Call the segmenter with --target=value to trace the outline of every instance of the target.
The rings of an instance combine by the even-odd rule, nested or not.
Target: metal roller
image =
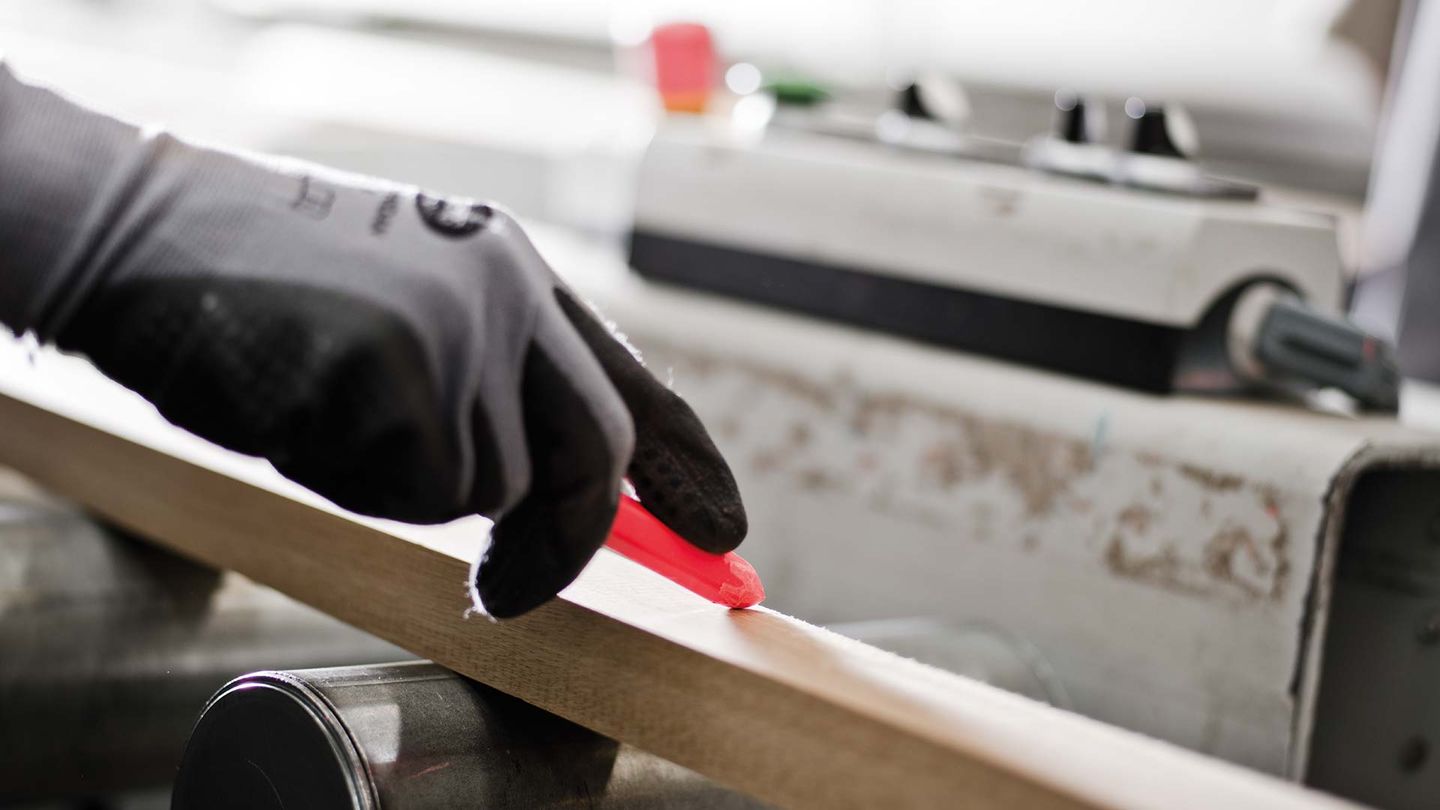
[[[99,800],[119,793],[168,789],[196,716],[213,692],[238,675],[261,668],[321,666],[390,660],[407,656],[402,650],[237,576],[212,571],[98,524],[73,506],[49,499],[6,470],[0,469],[0,753],[0,807],[29,799]]]
[[[235,680],[220,690],[205,708],[188,743],[176,782],[171,810],[377,810],[586,807],[613,810],[648,808],[752,808],[764,806],[672,763],[621,744],[425,661],[394,664],[251,674]]]

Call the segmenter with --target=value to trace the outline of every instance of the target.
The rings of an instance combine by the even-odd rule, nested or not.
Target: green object
[[[763,88],[775,96],[777,103],[785,105],[804,106],[812,106],[831,99],[831,94],[827,89],[815,82],[803,79],[791,79],[787,78],[769,81]]]

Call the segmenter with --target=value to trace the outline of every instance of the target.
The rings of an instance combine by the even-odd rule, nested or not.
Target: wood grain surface
[[[201,562],[234,570],[430,659],[587,727],[650,751],[783,807],[828,808],[1316,808],[1349,806],[1334,799],[888,654],[763,608],[732,613],[605,551],[562,597],[519,620],[498,624],[466,612],[469,563],[483,542],[484,524],[466,521],[430,530],[366,520],[342,513],[284,481],[262,464],[225,453],[168,426],[131,396],[86,372],[64,371],[69,383],[57,384],[41,370],[0,366],[0,462],[117,523]]]

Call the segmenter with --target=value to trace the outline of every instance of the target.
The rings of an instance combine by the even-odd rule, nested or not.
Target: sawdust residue
[[[994,475],[1003,476],[1020,494],[1028,516],[1035,517],[1049,513],[1075,478],[1093,469],[1090,444],[1069,437],[1039,432],[1005,421],[964,412],[897,395],[876,395],[860,398],[851,425],[862,437],[882,440],[901,423],[918,417],[938,427],[943,437],[929,442],[918,460],[920,479],[941,490],[951,490]]]
[[[1217,528],[1199,548],[1198,556],[1178,552],[1175,540],[1155,536],[1159,516],[1150,506],[1133,504],[1118,513],[1102,559],[1110,573],[1178,593],[1208,597],[1224,597],[1243,601],[1278,600],[1283,597],[1289,573],[1289,530],[1279,511],[1276,492],[1268,486],[1256,486],[1253,491],[1272,523],[1266,530],[1231,522]],[[1210,514],[1209,500],[1201,503],[1200,512]]]
[[[1107,568],[1116,575],[1175,591],[1179,591],[1199,595],[1203,594],[1203,590],[1183,577],[1184,565],[1173,547],[1166,546],[1154,553],[1136,554],[1128,550],[1122,536],[1118,534],[1113,535],[1105,550],[1104,560]]]
[[[1191,464],[1180,464],[1176,468],[1181,475],[1212,491],[1221,492],[1238,490],[1245,482],[1240,476],[1207,469]]]
[[[801,489],[862,492],[879,488],[914,489],[928,498],[947,494],[994,476],[1002,477],[1021,499],[1026,516],[1035,517],[1050,513],[1075,479],[1093,469],[1091,449],[1085,441],[1039,432],[992,417],[984,417],[900,394],[862,392],[843,379],[826,386],[788,374],[740,363],[730,369],[746,376],[748,390],[784,401],[792,416],[804,415],[751,446],[749,460],[753,470],[769,475],[785,475]],[[877,446],[888,449],[882,456],[874,450]],[[908,457],[902,448],[912,444]],[[912,499],[906,511],[916,508]]]
[[[1148,532],[1155,516],[1150,509],[1140,505],[1132,505],[1125,508],[1117,517],[1117,523],[1122,528],[1140,534],[1144,534]]]
[[[843,491],[847,486],[844,478],[828,471],[819,468],[809,467],[797,471],[796,478],[802,489],[813,492],[822,491]]]
[[[966,410],[895,392],[872,392],[842,373],[822,380],[729,357],[722,363],[658,346],[647,346],[652,357],[667,355],[683,385],[688,378],[724,416],[719,429],[736,460],[767,484],[787,490],[856,500],[868,510],[911,523],[943,528],[976,543],[1000,541],[1032,553],[1068,531],[1067,547],[1081,550],[1115,576],[1170,591],[1208,599],[1248,602],[1281,599],[1290,575],[1289,539],[1275,491],[1242,477],[1135,448],[1104,462],[1123,465],[1104,476],[1133,475],[1134,492],[1097,491],[1097,460],[1092,442],[1007,421],[1002,414]],[[1069,527],[1059,534],[1044,526],[1061,518]],[[1074,525],[1081,515],[1090,515],[1084,526]]]
[[[1265,578],[1271,570],[1271,565],[1261,553],[1256,540],[1247,529],[1232,525],[1217,532],[1204,546],[1202,564],[1207,574],[1216,581],[1230,583],[1251,596],[1260,597],[1267,593],[1262,583],[1237,570],[1237,558],[1243,558],[1260,578]]]

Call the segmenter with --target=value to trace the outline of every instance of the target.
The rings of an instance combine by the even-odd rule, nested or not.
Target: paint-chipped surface
[[[1105,549],[1104,563],[1114,574],[1175,592],[1199,597],[1238,600],[1279,600],[1285,593],[1290,566],[1287,556],[1289,538],[1274,487],[1211,475],[1196,477],[1194,468],[1167,466],[1159,459],[1141,464],[1152,467],[1147,495],[1116,514]]]
[[[1037,650],[1080,712],[1272,773],[1292,773],[1298,761],[1293,744],[1303,702],[1294,677],[1309,643],[1305,620],[1332,476],[1361,444],[1316,422],[1292,431],[1289,421],[1234,422],[1239,410],[1081,388],[1057,378],[1001,369],[958,356],[927,356],[923,365],[898,349],[838,360],[820,348],[731,355],[712,339],[692,345],[682,331],[663,336],[631,329],[649,364],[695,406],[735,469],[752,519],[745,554],[762,571],[774,607],[820,623],[908,616],[995,625]],[[807,351],[827,360],[817,369]]]
[[[928,525],[954,527],[957,543],[1013,543],[1028,553],[1063,543],[1056,552],[1102,565],[1110,574],[1187,598],[1241,602],[1280,599],[1290,587],[1289,537],[1277,488],[1153,453],[1106,452],[1103,425],[1087,440],[1036,430],[1025,425],[895,393],[866,391],[844,377],[824,384],[777,369],[678,352],[653,341],[645,347],[650,360],[676,377],[684,394],[706,410],[724,414],[713,424],[741,478],[766,488],[832,494],[862,501],[872,512]]]

